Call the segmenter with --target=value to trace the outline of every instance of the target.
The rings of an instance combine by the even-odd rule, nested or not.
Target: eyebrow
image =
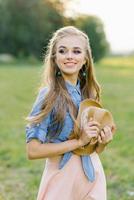
[[[58,48],[60,49],[61,48],[68,48],[65,46],[59,46]],[[79,47],[73,47],[74,49],[78,49],[83,50]]]

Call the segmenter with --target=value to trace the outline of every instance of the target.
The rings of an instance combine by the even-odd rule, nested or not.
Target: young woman
[[[89,42],[87,35],[78,29],[72,26],[66,26],[56,31],[50,41],[45,59],[45,69],[43,75],[43,83],[28,119],[29,123],[26,127],[27,149],[28,158],[33,159],[46,158],[44,173],[43,173],[38,194],[37,200],[56,200],[54,199],[63,200],[106,200],[106,184],[104,172],[98,154],[103,151],[106,144],[112,140],[112,133],[110,127],[104,127],[103,132],[102,130],[98,140],[99,144],[96,148],[95,152],[89,155],[83,156],[78,156],[72,153],[72,151],[89,143],[93,137],[97,137],[99,130],[99,123],[91,119],[83,128],[81,138],[69,140],[69,136],[73,129],[78,111],[80,103],[84,98],[91,98],[99,102],[100,100],[100,88],[96,80],[93,68],[93,64]]]

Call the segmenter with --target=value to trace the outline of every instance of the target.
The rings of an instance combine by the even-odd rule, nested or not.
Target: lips
[[[73,65],[71,64],[77,64],[73,62],[67,62],[63,64]]]

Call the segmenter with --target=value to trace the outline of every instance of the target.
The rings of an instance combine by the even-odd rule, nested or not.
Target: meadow
[[[40,75],[42,71],[42,63],[30,63],[26,62],[20,62],[5,64],[0,63],[0,141],[0,200],[36,200],[37,193],[41,176],[45,165],[45,160],[36,160],[32,161],[27,159],[25,141],[25,127],[26,123],[25,118],[29,112],[37,94],[37,90],[40,82]],[[101,85],[102,89],[102,100],[103,106],[110,110],[113,114],[116,123],[117,129],[114,139],[107,147],[105,151],[100,155],[104,168],[107,179],[108,196],[108,200],[130,200],[134,199],[134,172],[133,168],[134,160],[134,147],[133,143],[134,139],[134,127],[133,123],[134,117],[134,97],[133,93],[134,81],[134,57],[114,57],[110,58],[105,58],[95,66],[95,69],[98,81]]]

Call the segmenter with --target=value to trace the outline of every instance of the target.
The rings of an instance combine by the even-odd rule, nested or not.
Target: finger
[[[98,132],[99,134],[100,129],[96,126],[91,126],[93,127],[88,127],[89,130],[93,130]]]
[[[113,134],[110,127],[105,127],[105,133],[107,137],[110,141],[113,139]]]
[[[90,131],[86,134],[90,137],[97,137],[98,135],[99,134],[95,131]]]
[[[101,124],[96,121],[90,121],[86,124],[89,126],[98,126],[99,128],[100,125]]]
[[[100,134],[98,137],[98,142],[101,143],[102,143],[102,140]]]
[[[106,126],[103,128],[105,133],[110,132],[111,132],[111,128],[108,126]]]
[[[106,137],[104,132],[103,129],[100,133],[101,140],[103,141],[105,138]]]
[[[96,125],[89,126],[87,123],[84,127],[85,130],[95,130],[99,132],[100,131],[100,127]]]
[[[110,127],[105,127],[102,134],[102,131],[101,134],[102,140],[108,143],[111,141],[112,141],[113,137],[113,135],[111,131]],[[104,132],[105,137],[104,139],[103,134]]]

